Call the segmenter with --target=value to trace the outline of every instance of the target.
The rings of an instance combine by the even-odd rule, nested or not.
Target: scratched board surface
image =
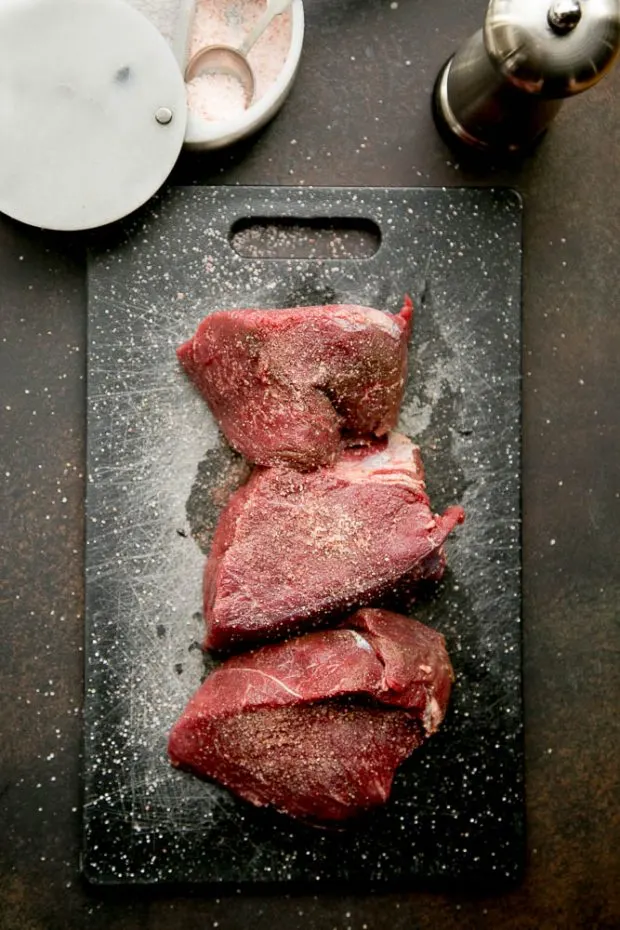
[[[521,667],[520,524],[521,206],[511,190],[175,188],[119,230],[114,245],[92,253],[89,263],[88,342],[88,437],[84,873],[94,883],[206,882],[217,886],[282,882],[327,887],[362,880],[374,885],[465,883],[491,888],[520,877],[524,850]],[[243,464],[228,451],[207,409],[177,365],[174,351],[206,314],[218,308],[275,307],[352,301],[397,312],[406,291],[415,299],[416,315],[400,429],[422,446],[433,509],[461,502],[468,519],[447,544],[449,570],[438,589],[415,606],[415,615],[445,634],[457,677],[444,727],[400,768],[388,805],[345,832],[315,830],[239,801],[222,788],[172,769],[166,758],[166,734],[209,668],[202,653],[201,580],[205,552],[225,495],[243,476]],[[373,258],[243,258],[230,246],[231,225],[251,217],[368,219],[381,230],[381,246]]]

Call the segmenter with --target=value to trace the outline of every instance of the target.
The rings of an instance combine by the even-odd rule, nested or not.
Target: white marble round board
[[[181,70],[167,42],[146,18],[122,0],[2,0],[0,7],[0,211],[27,224],[55,230],[78,230],[101,226],[125,216],[147,201],[166,180],[181,150],[187,121],[186,93]]]

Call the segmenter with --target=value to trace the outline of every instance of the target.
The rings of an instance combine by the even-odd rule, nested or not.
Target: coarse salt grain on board
[[[198,0],[190,40],[190,58],[207,45],[228,45],[238,48],[266,8],[265,0]],[[239,81],[230,75],[211,73],[188,82],[188,104],[192,112],[208,121],[222,121],[242,113],[245,105],[243,90]],[[247,56],[255,76],[255,93],[253,102],[259,101],[277,79],[286,61],[291,41],[291,15],[289,10],[275,17]]]

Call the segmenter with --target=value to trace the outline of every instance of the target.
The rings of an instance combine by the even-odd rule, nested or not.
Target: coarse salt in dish
[[[207,121],[219,121],[226,120],[232,114],[237,114],[245,110],[245,91],[240,81],[232,75],[211,72],[202,74],[195,77],[187,83],[188,104],[191,110]]]
[[[204,47],[212,45],[227,45],[238,49],[266,8],[266,0],[197,0],[189,47],[190,59]],[[188,84],[188,103],[190,110],[206,121],[227,121],[245,111],[245,101],[243,88],[239,80],[231,75],[210,72],[193,78]],[[287,10],[274,18],[249,52],[248,59],[253,71],[255,80],[255,93],[251,106],[257,104],[277,79],[285,64],[291,43],[291,11]]]
[[[292,0],[290,7],[272,21],[250,51],[248,59],[255,76],[255,95],[250,106],[246,108],[242,87],[234,76],[207,72],[187,83],[188,117],[184,145],[186,149],[197,151],[217,149],[237,141],[256,131],[269,121],[280,109],[294,82],[302,52],[304,33],[304,10],[302,0]],[[211,44],[228,44],[238,48],[266,7],[266,0],[196,0],[196,6],[189,11],[185,41],[184,67],[198,51]]]

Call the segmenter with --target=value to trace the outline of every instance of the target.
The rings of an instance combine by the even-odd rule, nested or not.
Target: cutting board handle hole
[[[253,217],[236,220],[231,227],[229,239],[231,247],[241,257],[251,259],[266,259],[367,260],[376,255],[381,244],[381,230],[374,221],[360,218],[280,218]]]

